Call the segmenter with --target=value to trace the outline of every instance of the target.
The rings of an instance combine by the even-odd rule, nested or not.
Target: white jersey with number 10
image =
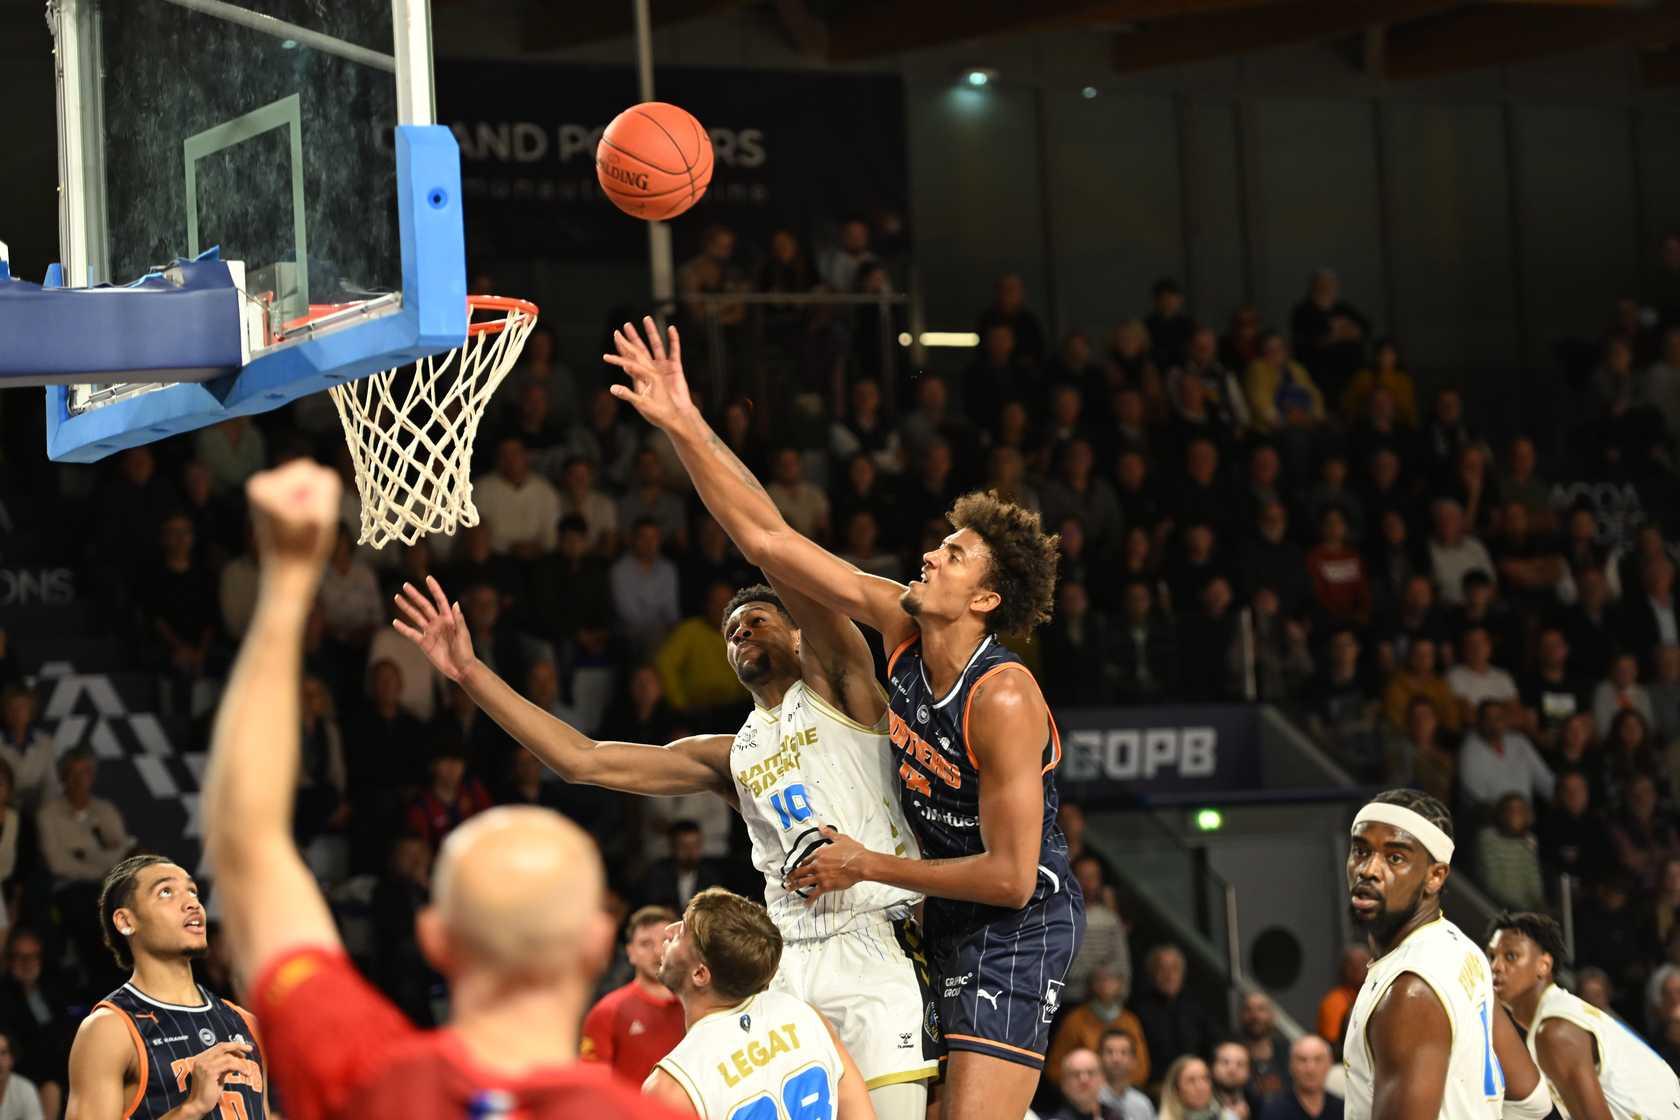
[[[1439,1114],[1440,1120],[1499,1120],[1505,1091],[1504,1076],[1492,1048],[1493,1016],[1500,1011],[1493,995],[1490,972],[1484,951],[1448,920],[1441,918],[1416,930],[1372,964],[1352,1010],[1344,1044],[1344,1059],[1347,1073],[1346,1120],[1371,1120],[1374,1094],[1374,1062],[1367,1032],[1370,1016],[1396,980],[1408,972],[1423,979],[1439,999],[1449,1019],[1452,1038],[1444,1092]]]
[[[869,849],[915,858],[919,853],[899,806],[894,760],[886,736],[886,715],[873,728],[856,723],[798,680],[786,692],[775,711],[756,707],[736,736],[729,753],[729,765],[751,842],[753,864],[764,875],[767,910],[786,941],[823,939],[858,925],[876,924],[906,916],[921,895],[870,881],[808,902],[782,888],[784,864],[818,838],[818,826],[829,825]]]

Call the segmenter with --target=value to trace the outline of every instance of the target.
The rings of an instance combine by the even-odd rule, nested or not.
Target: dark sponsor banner
[[[1069,709],[1057,713],[1064,755],[1057,773],[1057,784],[1064,798],[1090,804],[1116,803],[1141,794],[1212,792],[1257,789],[1261,783],[1259,709],[1254,705],[1212,705]]]
[[[663,67],[656,74],[657,99],[683,106],[706,127],[713,141],[716,169],[707,195],[674,225],[678,260],[696,251],[699,231],[714,222],[730,226],[748,242],[763,245],[771,229],[786,224],[805,237],[849,214],[885,210],[905,213],[908,197],[903,84],[896,76]],[[476,257],[505,259],[543,256],[640,259],[647,253],[644,223],[618,212],[598,189],[594,156],[604,126],[638,99],[634,68],[442,59],[437,64],[439,120],[453,129],[461,148],[468,242]]]

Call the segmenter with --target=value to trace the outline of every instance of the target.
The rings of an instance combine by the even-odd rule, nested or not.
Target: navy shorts
[[[940,1024],[947,1051],[968,1050],[1042,1070],[1052,1023],[1058,1013],[1065,975],[1083,939],[1086,907],[1078,885],[1071,877],[1054,877],[1041,869],[1038,889],[1028,906],[1003,918],[955,936],[943,937],[929,916],[929,954],[938,978]]]

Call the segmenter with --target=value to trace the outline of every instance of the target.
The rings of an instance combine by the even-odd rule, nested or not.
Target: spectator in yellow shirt
[[[1446,731],[1455,733],[1462,727],[1462,709],[1451,689],[1437,670],[1435,642],[1420,637],[1413,640],[1405,667],[1396,671],[1390,679],[1384,693],[1384,712],[1391,725],[1403,732],[1407,729],[1409,708],[1414,698],[1420,697],[1428,701],[1437,713],[1440,724]]]
[[[1290,355],[1288,344],[1282,335],[1275,331],[1268,331],[1262,337],[1258,356],[1248,364],[1244,379],[1244,387],[1256,425],[1263,431],[1274,431],[1287,427],[1312,427],[1324,423],[1325,411],[1322,394],[1304,367]]]
[[[688,617],[676,625],[657,650],[654,663],[669,703],[677,712],[694,713],[747,702],[748,696],[728,662],[721,627],[726,608],[734,592],[726,583],[714,582],[706,589],[702,615]]]
[[[1372,365],[1357,372],[1342,395],[1340,406],[1344,418],[1351,426],[1365,414],[1372,393],[1378,388],[1387,389],[1394,401],[1396,419],[1407,428],[1417,427],[1416,390],[1412,377],[1402,369],[1401,355],[1397,343],[1390,337],[1376,342]]]

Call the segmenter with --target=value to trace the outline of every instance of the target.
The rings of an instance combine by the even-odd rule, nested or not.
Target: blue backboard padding
[[[47,388],[48,456],[56,461],[92,462],[114,452],[239,416],[274,409],[299,397],[461,345],[467,329],[465,253],[458,148],[452,132],[444,126],[399,126],[396,130],[399,226],[403,267],[402,307],[399,311],[265,354],[240,370],[201,384],[181,383],[70,417],[64,386]]]
[[[218,262],[184,263],[185,283],[179,287],[157,276],[134,288],[68,289],[38,285],[20,280],[0,280],[0,338],[30,339],[30,345],[0,348],[0,383],[37,384],[44,378],[71,378],[80,383],[104,384],[145,380],[148,373],[183,378],[183,371],[194,371],[198,381],[233,372],[242,364],[238,296],[226,266]]]

